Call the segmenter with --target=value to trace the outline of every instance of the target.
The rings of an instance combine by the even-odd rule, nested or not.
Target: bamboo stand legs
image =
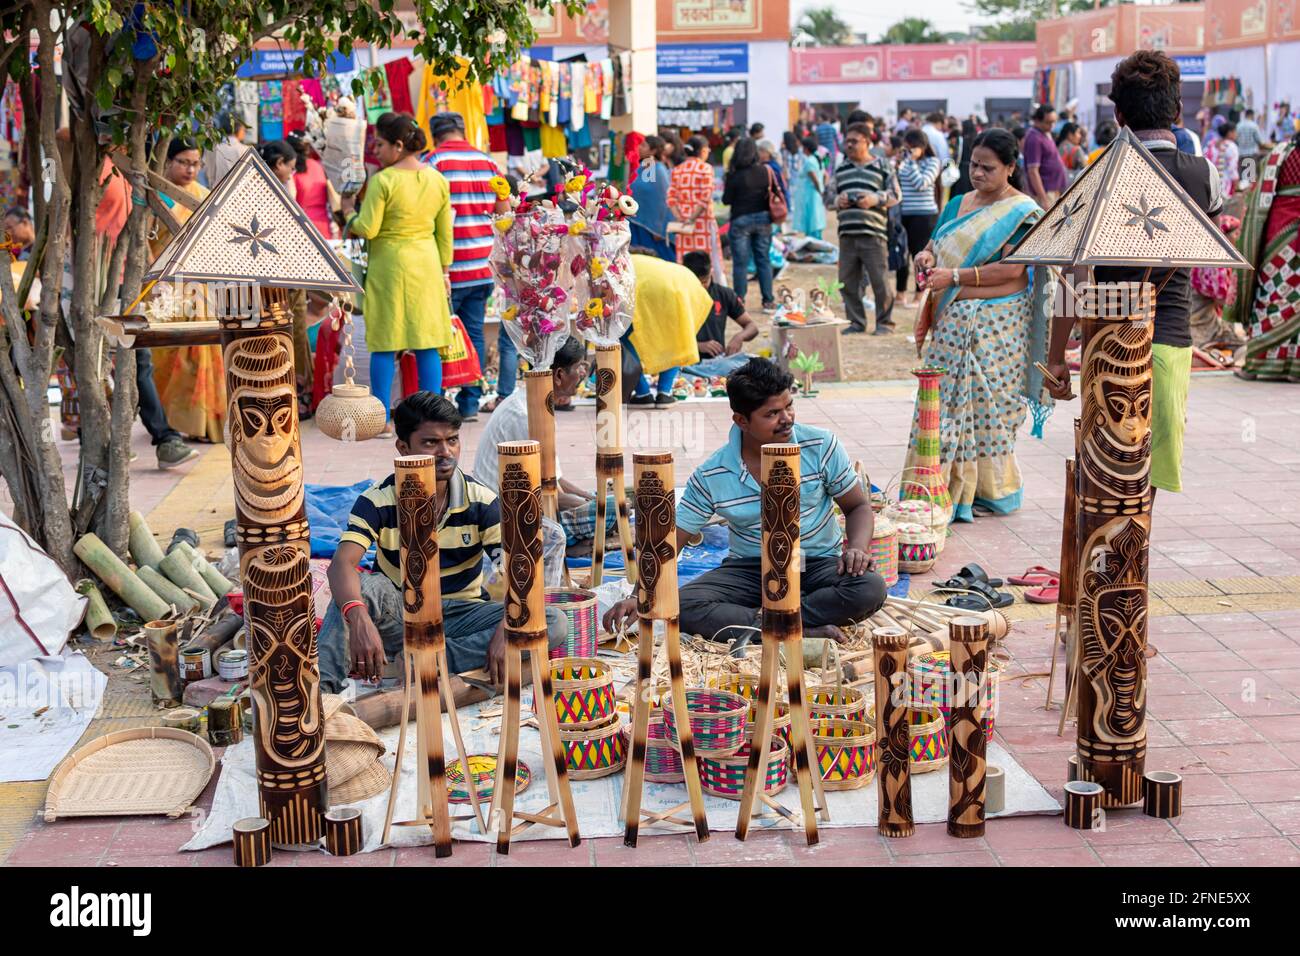
[[[625,575],[628,581],[636,584],[636,569],[633,550],[633,536],[630,526],[622,452],[612,453],[598,452],[597,457],[595,537],[593,544],[592,569],[589,587],[594,588],[600,585],[603,575],[603,567],[606,548],[607,500],[611,481],[617,512],[617,522],[620,544],[624,554]]]
[[[596,477],[596,524],[590,587],[597,587],[602,580],[606,538],[607,494],[608,482],[613,481],[620,541],[623,550],[627,581],[636,583],[636,570],[633,560],[632,536],[629,526],[624,476],[621,375],[622,346],[596,346]]]

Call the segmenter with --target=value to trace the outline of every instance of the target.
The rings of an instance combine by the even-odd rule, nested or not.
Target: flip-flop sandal
[[[982,612],[990,610],[989,601],[981,595],[975,594],[956,594],[946,600],[945,605],[954,608],[977,612]]]
[[[984,582],[972,581],[962,578],[954,578],[940,586],[950,588],[959,589],[963,587],[975,592],[987,601],[989,608],[996,609],[1011,606],[1015,601],[1014,596],[1008,593],[997,590]]]
[[[1024,593],[1024,598],[1028,603],[1039,604],[1054,604],[1059,602],[1059,579],[1051,579],[1050,583],[1028,588]]]
[[[1060,572],[1043,566],[1032,566],[1022,575],[1007,577],[1006,584],[1029,587],[1040,586],[1054,579],[1059,581]]]
[[[983,583],[993,588],[997,588],[1003,585],[1002,579],[990,579],[984,569],[979,564],[971,563],[961,568],[954,577],[970,581]]]

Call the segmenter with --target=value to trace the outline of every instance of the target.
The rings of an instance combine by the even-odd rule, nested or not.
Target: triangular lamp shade
[[[272,287],[318,290],[332,292],[360,292],[351,272],[254,150],[247,149],[190,217],[146,273],[146,280],[251,283]]]
[[[1003,261],[1009,263],[1068,266],[1127,265],[1157,268],[1206,266],[1251,267],[1233,244],[1129,130],[1122,127],[1118,137],[1075,181]]]

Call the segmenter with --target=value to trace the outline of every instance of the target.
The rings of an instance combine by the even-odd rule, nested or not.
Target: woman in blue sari
[[[1045,361],[1053,288],[1046,269],[1032,269],[999,261],[1043,214],[1035,201],[1019,190],[1018,148],[1013,134],[993,128],[975,137],[969,166],[972,190],[949,201],[941,214],[929,244],[915,256],[915,268],[936,300],[930,338],[923,364],[947,370],[940,382],[941,423],[940,462],[954,505],[954,521],[971,521],[978,506],[982,513],[1007,514],[1020,508],[1023,482],[1015,451],[1016,434],[1029,409],[1034,415],[1034,433],[1039,437],[1050,403],[1034,361]],[[916,465],[917,427],[914,423],[907,465]],[[917,327],[918,343],[927,330]]]
[[[630,221],[631,245],[652,249],[661,260],[676,261],[676,253],[667,236],[667,226],[671,215],[666,201],[672,175],[663,160],[665,141],[658,136],[652,135],[645,138],[638,148],[641,162],[630,187],[631,194],[639,208]]]
[[[826,223],[826,211],[822,199],[825,182],[825,175],[818,153],[818,143],[813,137],[806,137],[801,144],[801,160],[797,173],[792,173],[794,205],[792,212],[792,222],[794,230],[815,239],[821,239]]]

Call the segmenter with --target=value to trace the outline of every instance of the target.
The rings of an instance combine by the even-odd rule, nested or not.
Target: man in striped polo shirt
[[[835,171],[836,204],[840,244],[839,273],[846,316],[850,323],[845,334],[867,332],[867,321],[862,299],[864,282],[869,281],[873,292],[876,316],[875,334],[887,334],[894,331],[892,312],[895,298],[888,279],[888,208],[900,201],[887,161],[871,156],[870,130],[860,123],[849,126],[844,139],[845,158]]]
[[[453,230],[454,256],[450,272],[452,312],[461,319],[481,361],[485,361],[484,325],[486,306],[494,281],[488,260],[493,246],[492,213],[506,211],[508,204],[499,200],[490,185],[491,178],[502,175],[493,161],[466,141],[464,118],[457,112],[442,112],[431,117],[430,128],[435,149],[427,160],[448,181],[454,214]],[[498,337],[499,372],[498,393],[503,399],[513,390],[518,371],[517,349],[502,327]],[[458,409],[465,421],[477,420],[482,389],[476,384],[460,387],[457,398]]]
[[[435,459],[440,580],[448,665],[453,674],[487,666],[491,680],[499,685],[504,675],[504,616],[502,603],[489,600],[483,586],[482,560],[485,553],[497,565],[501,554],[501,530],[497,493],[459,470],[461,416],[448,400],[423,390],[408,397],[393,412],[397,455],[432,455]],[[390,475],[357,498],[328,571],[332,600],[318,639],[322,690],[339,693],[350,673],[367,680],[381,677],[386,660],[396,658],[403,649],[402,577],[394,475]],[[568,634],[563,612],[547,608],[549,646],[559,646]],[[361,574],[357,567],[373,546],[378,573]],[[453,678],[453,692],[462,688],[460,682]]]

